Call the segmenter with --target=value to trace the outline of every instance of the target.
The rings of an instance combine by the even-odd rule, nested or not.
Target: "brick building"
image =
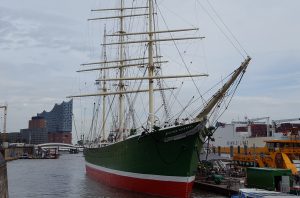
[[[35,116],[30,120],[28,126],[29,124],[28,129],[21,129],[20,133],[22,138],[23,142],[29,144],[38,144],[47,143],[48,141],[48,132],[46,126],[46,121],[43,117],[37,116]]]

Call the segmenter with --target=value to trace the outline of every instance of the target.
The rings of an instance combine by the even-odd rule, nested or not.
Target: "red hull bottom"
[[[130,177],[122,176],[102,171],[86,166],[87,175],[102,183],[115,187],[131,191],[139,192],[148,194],[161,196],[166,197],[188,198],[190,195],[192,190],[193,182],[180,182],[164,181],[144,179]]]

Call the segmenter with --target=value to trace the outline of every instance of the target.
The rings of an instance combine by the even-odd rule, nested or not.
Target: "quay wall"
[[[7,173],[7,168],[6,163],[4,159],[1,154],[0,152],[0,198],[8,198],[8,190]]]
[[[0,152],[5,160],[5,161],[9,161],[19,159],[22,155],[26,153],[27,154],[31,156],[33,155],[33,150],[34,150],[33,146],[23,146],[21,147],[11,147],[3,149],[0,149]]]

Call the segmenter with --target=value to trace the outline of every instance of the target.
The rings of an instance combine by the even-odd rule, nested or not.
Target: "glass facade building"
[[[72,132],[72,116],[73,104],[73,100],[68,101],[70,102],[63,102],[60,104],[55,104],[54,108],[49,112],[44,111],[41,113],[36,115],[39,117],[43,117],[46,121],[46,126],[48,133],[55,133]]]
[[[73,101],[71,100],[67,102],[63,102],[60,104],[55,104],[52,110],[48,112],[44,111],[41,113],[39,113],[29,121],[28,129],[21,129],[20,134],[22,142],[32,144],[39,144],[51,142],[61,143],[65,143],[72,144],[72,115]]]

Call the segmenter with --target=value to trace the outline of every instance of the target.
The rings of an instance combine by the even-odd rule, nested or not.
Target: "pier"
[[[228,187],[228,185],[222,184],[217,185],[212,183],[209,183],[197,180],[197,181],[194,182],[194,188],[198,189],[202,190],[200,189],[210,192],[214,192],[218,194],[230,197],[233,195],[234,195],[238,194],[239,188],[238,186]]]

